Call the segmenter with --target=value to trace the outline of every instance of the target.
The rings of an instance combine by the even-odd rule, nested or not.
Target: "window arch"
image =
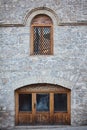
[[[32,19],[31,24],[31,55],[52,55],[53,53],[53,24],[52,19],[48,16],[44,14],[40,14],[38,15],[37,15]]]

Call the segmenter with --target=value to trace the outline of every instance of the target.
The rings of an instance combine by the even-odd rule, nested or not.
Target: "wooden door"
[[[37,125],[35,124],[42,125],[56,124],[65,125],[69,125],[70,123],[70,90],[63,88],[57,86],[49,85],[48,86],[50,86],[48,90],[47,88],[47,85],[45,85],[41,87],[40,87],[36,85],[36,88],[35,86],[33,87],[30,86],[23,88],[20,89],[15,92],[16,100],[16,125]]]
[[[33,120],[33,108],[32,110],[33,106],[33,102],[32,99],[33,101],[33,96],[32,95],[34,94],[30,93],[16,93],[16,125],[27,125],[32,124]]]
[[[50,93],[36,93],[36,103],[35,107],[36,105],[35,110],[36,108],[35,113],[35,123],[38,124],[50,124]]]

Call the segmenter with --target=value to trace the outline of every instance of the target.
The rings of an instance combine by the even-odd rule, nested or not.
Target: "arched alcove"
[[[70,122],[71,118],[70,114],[71,112],[71,107],[70,102],[71,93],[70,89],[68,89],[64,87],[57,85],[44,83],[40,83],[38,84],[33,84],[21,87],[21,88],[15,90],[15,95],[16,105],[15,103],[16,111],[16,125],[34,125],[38,124],[39,125],[58,124],[65,125],[69,125],[71,121]]]

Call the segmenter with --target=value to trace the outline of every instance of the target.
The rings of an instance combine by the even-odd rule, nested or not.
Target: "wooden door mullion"
[[[35,124],[35,121],[36,117],[35,119],[36,111],[36,93],[32,93],[32,124]]]
[[[54,112],[54,93],[50,93],[50,123],[53,124],[54,120],[53,122],[54,116],[53,118]]]
[[[70,125],[71,119],[71,96],[69,91],[67,94],[67,106],[68,118],[68,122]]]
[[[15,106],[16,114],[16,125],[18,125],[19,120],[18,122],[19,115],[18,117],[19,109],[19,96],[17,92],[15,94],[16,101],[15,99],[16,108]]]

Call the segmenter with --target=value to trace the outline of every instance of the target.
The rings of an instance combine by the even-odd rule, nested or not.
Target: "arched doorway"
[[[20,88],[15,91],[15,95],[16,107],[15,105],[16,111],[16,125],[33,125],[31,124],[38,125],[36,124],[41,125],[58,124],[63,125],[69,125],[70,123],[70,105],[70,94],[71,94],[70,90],[63,87],[57,85],[47,84],[34,84],[30,85],[23,87]]]

